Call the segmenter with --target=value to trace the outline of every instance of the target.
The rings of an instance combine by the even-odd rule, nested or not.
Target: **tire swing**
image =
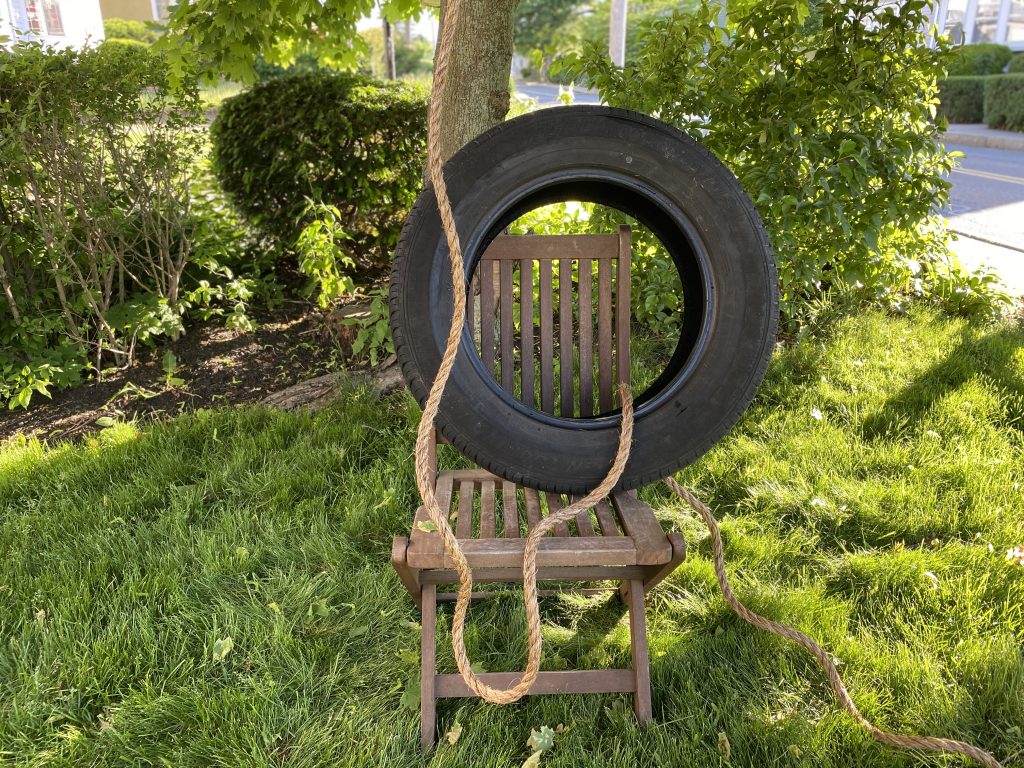
[[[825,670],[830,687],[845,710],[879,742],[895,747],[961,754],[991,768],[1002,767],[987,751],[955,739],[895,734],[879,729],[860,714],[828,654],[804,633],[749,611],[730,589],[719,527],[710,509],[671,477],[726,433],[749,403],[764,374],[774,341],[778,301],[774,259],[759,218],[738,182],[709,152],[667,125],[638,114],[602,107],[573,107],[545,110],[502,124],[474,140],[444,164],[439,150],[441,102],[460,2],[453,0],[439,41],[429,119],[428,162],[431,184],[421,193],[404,226],[394,261],[390,299],[392,333],[404,376],[424,411],[417,434],[415,470],[424,512],[445,552],[444,568],[456,571],[459,586],[452,625],[452,648],[465,690],[492,703],[511,703],[528,694],[540,675],[542,641],[538,601],[538,554],[545,535],[601,501],[614,489],[626,490],[660,479],[699,515],[709,530],[717,582],[728,605],[746,622],[805,647]],[[684,291],[680,334],[667,367],[634,401],[627,377],[619,370],[619,412],[605,406],[596,416],[553,416],[516,401],[481,364],[465,320],[473,273],[485,250],[517,216],[542,204],[576,199],[612,206],[636,218],[659,238],[673,259]],[[465,455],[511,483],[575,496],[567,505],[531,522],[521,556],[529,656],[523,674],[488,676],[494,687],[473,669],[465,649],[464,627],[473,593],[473,567],[451,525],[448,497],[439,502],[432,458],[436,427]],[[431,648],[424,647],[421,665],[433,709],[435,584],[433,580],[423,590],[424,639],[429,618]],[[403,544],[391,558],[414,598],[419,583],[402,557]],[[643,610],[644,581],[629,577],[630,613]],[[472,503],[459,516],[459,530],[471,530]]]
[[[603,204],[625,212],[650,229],[664,244],[677,268],[683,292],[679,337],[667,366],[635,400],[634,443],[617,488],[628,489],[655,482],[694,461],[726,434],[749,404],[763,376],[774,345],[779,303],[774,255],[755,209],[734,176],[706,149],[670,126],[636,113],[604,107],[565,107],[542,110],[497,126],[459,151],[445,166],[445,176],[464,251],[465,278],[468,285],[487,246],[517,217],[542,205],[571,199]],[[527,406],[506,391],[482,365],[467,326],[435,426],[467,457],[505,479],[542,490],[577,494],[592,490],[606,475],[618,441],[622,415],[616,410],[585,418],[552,416]],[[396,252],[391,283],[391,323],[396,352],[411,391],[423,406],[444,352],[453,303],[448,251],[432,185],[422,192],[409,215]]]

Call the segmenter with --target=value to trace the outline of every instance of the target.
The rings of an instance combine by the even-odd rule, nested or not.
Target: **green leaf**
[[[554,745],[555,734],[554,730],[545,725],[536,730],[531,729],[531,734],[527,742],[527,746],[538,752],[543,752],[551,749]]]
[[[233,639],[228,635],[227,637],[219,639],[215,641],[212,652],[212,658],[215,663],[222,662],[233,649]]]

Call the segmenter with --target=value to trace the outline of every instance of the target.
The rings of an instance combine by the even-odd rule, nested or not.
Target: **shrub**
[[[894,302],[902,292],[931,289],[927,264],[948,258],[945,236],[936,235],[941,223],[933,214],[947,201],[952,158],[941,149],[939,128],[931,120],[938,103],[935,73],[941,71],[949,43],[941,39],[930,49],[921,32],[927,20],[927,2],[912,0],[897,8],[881,0],[815,4],[794,0],[775,3],[747,3],[730,19],[725,34],[715,23],[721,7],[704,5],[692,14],[675,13],[646,23],[638,30],[639,55],[621,68],[612,65],[602,47],[593,44],[561,65],[590,79],[607,103],[659,116],[703,143],[736,174],[760,211],[779,261],[781,304],[785,317],[796,320],[835,285],[855,286],[869,298]]]
[[[116,18],[104,19],[104,32],[107,39],[119,39],[134,40],[148,45],[154,42],[160,37],[161,33],[155,26],[151,26],[139,21]]]
[[[1007,68],[1007,72],[1012,73],[1024,73],[1024,54],[1016,54],[1011,60]]]
[[[1024,131],[1024,74],[1009,74],[998,77],[988,78],[985,90],[984,113],[984,121],[990,128],[1001,128],[1018,131]]]
[[[193,215],[196,207],[194,171],[204,149],[201,114],[195,88],[172,94],[167,89],[163,60],[136,46],[103,46],[78,52],[49,50],[34,44],[21,44],[0,55],[0,290],[0,402],[27,407],[33,394],[75,384],[87,367],[130,363],[137,344],[157,335],[180,332],[185,310],[205,311],[217,297],[243,299],[249,287],[220,262],[224,230]]]
[[[939,112],[949,123],[982,123],[984,115],[984,99],[986,76],[953,76],[939,82]]]
[[[119,48],[123,49],[128,48],[134,48],[149,51],[149,46],[145,43],[137,40],[126,38],[121,38],[108,37],[99,46],[109,51]]]
[[[347,235],[343,248],[360,269],[378,274],[386,271],[405,213],[420,189],[426,130],[426,99],[423,90],[396,83],[379,83],[361,77],[320,72],[276,78],[225,101],[211,130],[215,167],[220,182],[240,211],[286,250],[293,250],[300,232],[316,217],[310,212],[324,204],[338,211],[337,225]]]
[[[948,64],[948,75],[955,76],[989,75],[1002,73],[1004,69],[1013,56],[1011,49],[1004,45],[993,43],[977,43],[962,46],[956,49]]]

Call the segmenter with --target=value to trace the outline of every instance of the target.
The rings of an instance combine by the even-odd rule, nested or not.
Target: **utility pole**
[[[394,35],[393,26],[386,18],[383,22],[384,40],[385,73],[387,80],[393,80],[397,78],[395,56]]]
[[[623,66],[625,58],[628,0],[611,0],[611,17],[609,35],[609,55],[612,63],[618,66]]]

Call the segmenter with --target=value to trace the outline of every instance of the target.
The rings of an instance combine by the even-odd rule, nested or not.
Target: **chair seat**
[[[449,510],[456,534],[472,568],[521,567],[527,533],[549,513],[564,508],[572,501],[568,496],[522,487],[480,469],[444,471],[438,474],[436,487],[439,504]],[[673,546],[650,507],[637,499],[633,492],[614,492],[593,508],[580,513],[567,523],[558,523],[542,542],[537,561],[539,567],[608,566],[640,566],[663,565],[673,560]],[[417,511],[406,555],[408,566],[417,569],[450,569],[455,565],[445,551],[440,537],[429,522],[425,508],[421,506]]]

